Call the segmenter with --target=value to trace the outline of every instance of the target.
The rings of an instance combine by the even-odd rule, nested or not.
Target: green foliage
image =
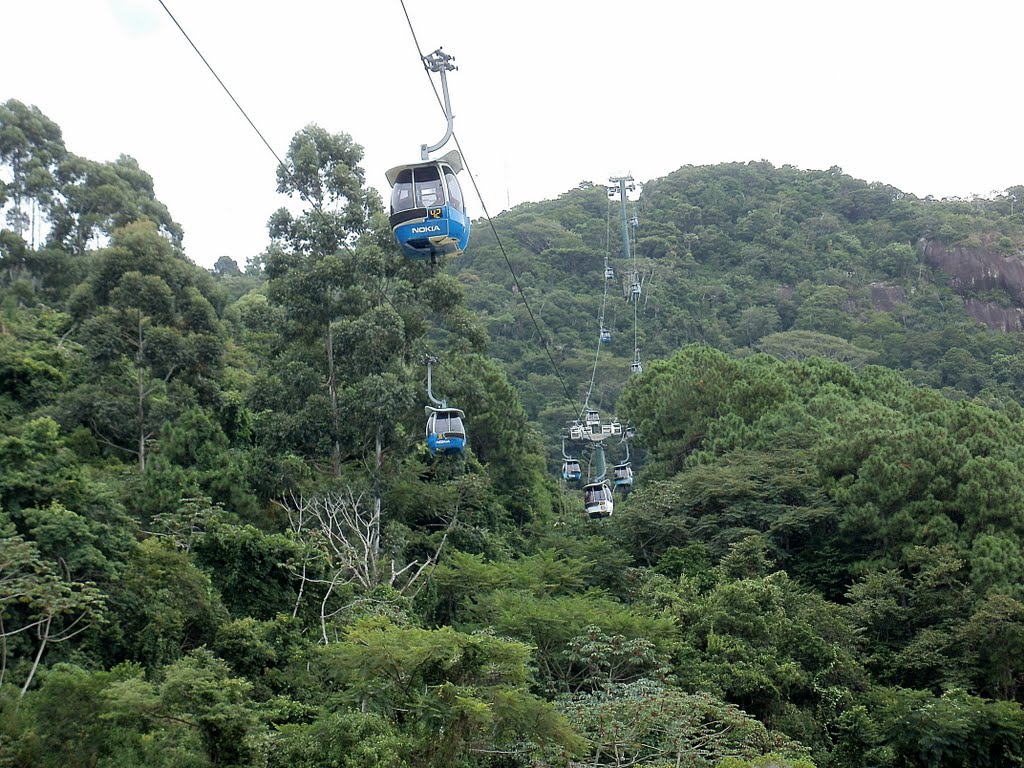
[[[111,246],[99,253],[88,281],[75,292],[72,314],[88,365],[83,366],[82,375],[62,405],[63,422],[87,427],[99,442],[117,451],[117,457],[134,456],[144,473],[149,451],[162,423],[174,418],[194,403],[212,401],[223,356],[220,322],[202,288],[208,287],[149,220],[139,220],[113,232]]]
[[[843,616],[838,607],[799,587],[782,572],[737,580],[724,579],[691,604],[680,607],[680,621],[686,628],[687,641],[697,653],[687,657],[694,666],[677,673],[703,688],[722,692],[723,696],[773,727],[793,726],[791,707],[813,709],[863,682],[864,677],[856,655],[858,640],[855,628]],[[824,734],[810,732],[798,734],[807,744],[821,745]]]
[[[585,764],[596,766],[636,765],[657,767],[675,765],[700,767],[709,766],[783,765],[803,768],[814,765],[800,760],[777,763],[757,760],[752,763],[738,760],[730,756],[757,757],[783,746],[780,736],[767,731],[763,725],[740,710],[706,694],[690,694],[646,679],[630,683],[617,685],[594,692],[561,700],[559,704],[571,722],[589,740],[590,750]]]
[[[468,754],[487,745],[525,755],[563,750],[576,751],[581,743],[550,705],[528,692],[530,651],[526,645],[481,633],[469,635],[444,627],[434,630],[395,626],[384,619],[359,621],[348,631],[344,641],[324,648],[325,667],[332,678],[345,686],[347,700],[364,712],[378,713],[406,727],[416,737],[415,764],[430,766],[466,765]]]
[[[994,702],[972,696],[961,690],[953,689],[938,697],[922,692],[899,689],[881,689],[870,696],[870,719],[880,731],[894,765],[912,764],[940,768],[966,765],[989,766],[1012,764],[1020,759],[1019,747],[1024,727],[1024,713],[1016,702]]]
[[[207,651],[198,650],[165,668],[158,684],[137,677],[115,683],[106,691],[110,699],[111,718],[116,722],[133,724],[141,742],[152,736],[159,738],[166,735],[181,739],[189,750],[205,759],[199,764],[213,767],[242,766],[261,768],[266,765],[266,756],[269,739],[248,696],[251,685],[243,679],[231,676],[227,665]]]
[[[262,620],[271,619],[279,613],[290,613],[297,602],[296,586],[289,564],[291,560],[298,559],[299,549],[296,543],[282,534],[265,534],[251,525],[241,526],[219,524],[213,526],[198,538],[193,548],[196,563],[208,571],[213,583],[232,617],[250,616]]]
[[[153,181],[129,156],[102,164],[67,153],[58,127],[35,108],[9,100],[0,117],[0,505],[0,764],[16,766],[368,766],[490,768],[590,765],[877,766],[1011,765],[1020,762],[1024,613],[1020,583],[1024,462],[1024,336],[984,331],[964,311],[1011,318],[1023,294],[1003,268],[949,280],[950,262],[1000,264],[1024,243],[1024,220],[1009,191],[990,200],[923,200],[843,174],[753,163],[685,168],[643,186],[633,251],[644,282],[641,303],[620,302],[621,282],[604,280],[604,259],[624,273],[607,225],[613,211],[601,185],[585,183],[553,200],[522,205],[495,218],[498,236],[480,227],[469,249],[437,267],[405,260],[396,249],[382,204],[361,170],[362,150],[350,136],[311,125],[295,134],[277,182],[294,203],[270,216],[271,246],[241,268],[226,254],[207,272],[184,258],[180,228],[154,194]],[[583,517],[577,494],[552,480],[568,406],[568,394],[638,428],[630,444],[637,485],[599,525]],[[470,449],[463,459],[433,460],[422,446],[425,349],[438,354],[433,391],[466,412]],[[361,520],[310,524],[299,499],[353,499]],[[596,317],[605,291],[604,319],[616,339],[594,358]],[[645,373],[627,375],[634,310]]]
[[[274,742],[267,768],[412,768],[408,756],[414,753],[415,741],[402,733],[386,718],[375,713],[348,712],[325,713],[312,723],[283,726]]]
[[[60,127],[34,106],[29,107],[14,98],[0,105],[0,163],[10,171],[11,182],[4,184],[0,205],[4,205],[9,198],[13,205],[7,212],[6,221],[19,237],[34,222],[23,206],[31,202],[46,210],[52,205],[55,185],[54,170],[66,153]],[[36,233],[32,231],[29,238],[34,241]]]
[[[280,613],[271,620],[261,621],[248,617],[220,623],[211,647],[217,655],[228,663],[235,675],[243,677],[253,684],[253,697],[261,701],[267,700],[274,696],[286,696],[288,701],[305,701],[316,696],[317,692],[304,665],[309,653],[310,640],[306,635],[303,619]]]
[[[726,758],[718,764],[718,768],[815,768],[815,764],[811,761],[800,759],[792,759],[774,752],[751,760],[744,760],[733,757]]]
[[[83,479],[73,453],[61,439],[57,423],[49,417],[40,417],[28,421],[7,423],[0,437],[0,461],[6,469],[0,479],[0,505],[15,512],[23,507],[42,506],[55,499],[75,502]]]
[[[672,630],[671,621],[632,610],[595,590],[562,596],[536,597],[519,591],[498,590],[490,594],[479,594],[471,613],[475,624],[492,627],[499,633],[529,642],[535,647],[535,658],[542,683],[551,691],[574,691],[584,685],[592,675],[587,665],[573,653],[571,642],[592,626],[629,639],[647,638],[660,648],[668,641]]]
[[[207,575],[201,572],[186,554],[155,539],[150,539],[139,545],[117,584],[111,590],[112,621],[102,650],[108,661],[127,660],[140,663],[148,668],[156,668],[177,661],[190,651],[211,643],[220,625],[226,621],[227,614]]]
[[[51,311],[23,318],[26,328],[20,329],[18,334],[0,334],[0,412],[10,418],[52,402],[68,380],[66,360],[55,344],[54,329],[63,319],[59,314]]]
[[[750,346],[788,360],[820,355],[860,365],[869,360],[920,375],[956,346],[968,352],[970,364],[948,384],[973,394],[996,384],[992,366],[998,356],[1020,349],[1020,336],[988,333],[967,316],[963,302],[924,251],[969,246],[997,264],[1006,248],[1018,248],[1024,240],[1021,217],[1010,217],[1010,198],[937,201],[916,199],[888,185],[857,181],[836,167],[816,172],[753,162],[682,168],[666,177],[647,181],[635,207],[638,218],[637,266],[652,278],[639,308],[639,341],[645,362],[666,356],[687,343],[705,343],[727,351]],[[530,374],[548,367],[541,342],[547,339],[571,387],[589,382],[606,254],[621,273],[618,243],[608,240],[606,222],[615,212],[598,185],[584,184],[554,200],[520,206],[497,217],[494,224],[542,328],[539,339],[515,292],[493,235],[475,235],[473,246],[453,262],[471,305],[481,314],[494,339],[493,350],[523,387],[524,403],[531,416],[556,408],[560,414],[543,425],[548,438],[554,440],[567,417],[560,387],[531,387]],[[603,346],[591,403],[611,411],[632,355],[632,344]],[[632,312],[611,300],[605,313],[615,331],[632,328]],[[976,279],[953,278],[955,290],[970,296]],[[997,397],[1021,397],[1021,390],[1001,388]],[[1007,296],[1017,289],[993,286]]]
[[[876,355],[873,351],[859,347],[839,337],[825,333],[808,330],[792,330],[784,332],[772,333],[759,338],[753,346],[758,351],[782,360],[800,360],[812,357],[819,357],[839,361],[855,367],[859,367]]]
[[[577,690],[611,689],[616,686],[628,684],[643,679],[666,679],[669,674],[667,655],[659,653],[653,642],[641,637],[628,638],[622,635],[609,636],[596,626],[586,627],[583,634],[569,641],[568,649],[570,660],[586,670]]]
[[[959,638],[964,644],[968,657],[973,663],[972,676],[979,691],[995,699],[1019,700],[1019,691],[1022,674],[1021,661],[1024,655],[1024,603],[1005,595],[993,594],[977,606],[971,616],[959,629]]]
[[[95,629],[104,619],[106,596],[92,582],[72,580],[58,562],[46,558],[35,543],[18,534],[0,512],[0,631],[0,684],[2,684],[9,666],[16,672],[22,697],[31,685],[40,661],[47,649]]]
[[[584,585],[585,571],[593,567],[593,563],[564,557],[552,550],[542,550],[535,554],[507,562],[487,562],[483,556],[456,552],[437,568],[432,579],[437,618],[445,623],[454,623],[467,620],[472,616],[473,604],[479,595],[499,590],[513,590],[531,594],[538,597],[574,594]]]
[[[24,710],[13,701],[3,697],[0,709],[3,713],[0,722],[22,721],[18,740],[9,751],[0,746],[0,753],[10,760],[9,765],[47,768],[74,765],[97,765],[117,754],[127,734],[103,716],[110,711],[106,692],[111,686],[138,676],[138,670],[124,664],[109,671],[89,671],[70,664],[57,664],[41,673],[39,688],[23,700]]]
[[[134,158],[122,155],[114,162],[99,163],[69,153],[62,160],[56,172],[60,196],[53,205],[49,242],[77,255],[83,255],[93,241],[135,221],[145,219],[155,224],[174,245],[180,247],[183,236],[182,228],[174,221],[165,205],[155,198],[153,178],[142,169]]]
[[[690,348],[652,369],[624,392],[623,406],[650,450],[649,473],[677,473],[663,514],[677,514],[691,505],[711,531],[696,536],[707,540],[739,522],[748,528],[770,532],[789,554],[808,538],[817,548],[841,531],[848,557],[860,558],[868,551],[902,562],[907,546],[946,543],[959,532],[969,541],[990,526],[1015,531],[1011,510],[1017,508],[1024,488],[1017,482],[1019,454],[1011,448],[1022,440],[1020,422],[970,403],[954,403],[922,391],[876,367],[855,375],[848,367],[820,360],[782,364],[755,357],[736,362],[705,348]],[[738,513],[756,499],[752,517],[745,522]],[[727,525],[714,517],[717,507],[729,514]],[[750,483],[759,471],[766,471],[764,485]],[[771,450],[770,457],[745,452]]]

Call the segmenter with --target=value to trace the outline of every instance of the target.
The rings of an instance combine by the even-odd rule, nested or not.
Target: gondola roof
[[[458,150],[452,150],[441,157],[433,160],[423,161],[396,166],[386,171],[386,175],[389,185],[394,186],[399,174],[404,170],[408,168],[417,167],[437,163],[444,163],[450,166],[456,174],[462,171],[464,168],[461,156]]]

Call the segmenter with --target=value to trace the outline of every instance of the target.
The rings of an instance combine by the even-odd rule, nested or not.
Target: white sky
[[[461,68],[449,76],[456,132],[492,214],[520,202],[554,197],[585,179],[599,183],[629,170],[638,181],[665,175],[683,165],[766,159],[803,168],[841,166],[848,174],[924,196],[985,194],[1024,182],[1024,154],[1016,149],[1022,114],[1019,54],[1024,5],[1006,0],[863,0],[857,3],[822,0],[723,0],[687,3],[673,0],[515,0],[405,0],[424,53],[443,46]],[[2,3],[0,102],[12,98],[37,106],[62,127],[68,150],[100,162],[131,154],[155,179],[157,196],[184,227],[186,253],[204,267],[226,254],[243,264],[266,246],[266,219],[285,200],[275,192],[275,161],[155,0],[8,0]],[[419,145],[440,140],[445,124],[415,50],[399,0],[165,0],[166,4],[281,156],[293,134],[310,122],[350,135],[365,148],[367,180],[386,197],[385,169],[418,158]]]

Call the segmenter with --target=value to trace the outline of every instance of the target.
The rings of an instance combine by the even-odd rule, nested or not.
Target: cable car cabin
[[[641,361],[638,359],[632,362],[630,367],[633,374],[639,374],[643,372],[643,366]]]
[[[580,480],[582,475],[581,466],[578,460],[574,459],[567,459],[563,462],[562,469],[562,475],[564,480],[568,482],[576,482]]]
[[[456,149],[437,160],[397,166],[385,172],[392,189],[390,215],[390,225],[405,256],[411,260],[436,260],[438,256],[460,253],[468,246],[470,223],[457,174],[463,169],[462,160]]]
[[[591,519],[597,519],[611,516],[613,512],[613,492],[606,481],[586,485],[583,490],[585,510]]]
[[[613,468],[612,476],[615,487],[627,487],[632,485],[633,481],[633,472],[629,462],[615,465]]]
[[[605,343],[610,343],[612,340],[612,335],[610,330],[605,328],[601,328],[600,333],[600,342]]]
[[[428,407],[429,414],[426,425],[426,440],[428,449],[432,456],[459,454],[464,453],[466,442],[466,435],[463,423],[464,414],[461,410],[445,408],[437,409]]]
[[[633,280],[631,287],[631,297],[633,301],[637,301],[642,293],[641,284],[639,280]]]
[[[604,273],[606,280],[611,280],[615,279],[615,273],[614,269],[610,266],[605,266]]]

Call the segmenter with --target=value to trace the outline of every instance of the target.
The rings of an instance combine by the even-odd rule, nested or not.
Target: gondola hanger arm
[[[421,161],[428,161],[430,153],[442,148],[453,134],[453,117],[446,77],[446,72],[458,69],[453,63],[454,57],[445,53],[439,48],[433,52],[422,57],[425,68],[430,72],[440,72],[445,115],[447,120],[447,131],[441,140],[435,144],[428,147],[426,144],[421,145]]]

